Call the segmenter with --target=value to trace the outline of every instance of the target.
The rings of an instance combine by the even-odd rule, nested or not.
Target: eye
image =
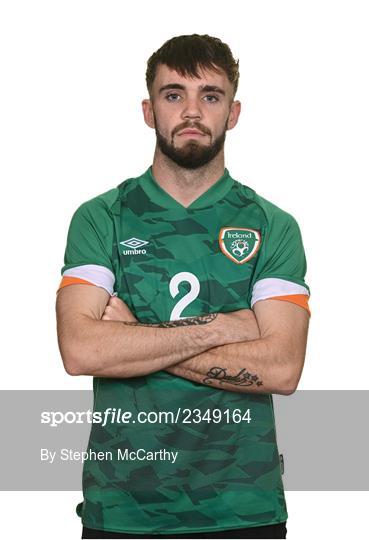
[[[210,103],[214,103],[220,100],[219,99],[217,96],[213,95],[207,95],[203,97],[208,98],[214,98],[210,101],[206,100],[207,101]]]
[[[175,96],[180,97],[180,95],[176,93],[169,93],[171,94],[167,94],[165,98],[169,101],[171,102],[175,101],[179,101],[175,99],[171,99],[170,100],[171,96]]]

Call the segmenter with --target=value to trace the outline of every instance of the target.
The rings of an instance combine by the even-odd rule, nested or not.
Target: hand
[[[117,321],[134,322],[138,321],[132,313],[125,302],[115,296],[111,296],[108,303],[105,308],[102,318],[102,320]]]
[[[255,316],[253,310],[249,309],[241,309],[236,311],[225,313],[219,313],[216,319],[210,324],[219,327],[219,334],[224,344],[236,342],[255,340],[260,338],[260,332],[256,317]]]

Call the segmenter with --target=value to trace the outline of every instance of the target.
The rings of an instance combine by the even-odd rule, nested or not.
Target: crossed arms
[[[309,314],[304,308],[287,301],[269,299],[256,302],[253,309],[244,309],[228,313],[217,313],[154,324],[138,322],[126,304],[100,287],[83,284],[73,284],[59,290],[56,304],[58,342],[65,369],[71,375],[87,375],[122,378],[141,376],[161,370],[214,388],[237,392],[274,393],[289,395],[295,391],[301,375],[305,356],[309,319]]]

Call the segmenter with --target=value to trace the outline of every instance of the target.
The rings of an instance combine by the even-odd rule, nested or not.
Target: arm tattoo
[[[244,368],[240,370],[239,374],[232,376],[227,374],[227,369],[219,367],[212,367],[207,373],[205,378],[202,382],[207,384],[211,384],[211,379],[219,380],[220,384],[227,383],[242,386],[250,386],[255,384],[260,387],[263,384],[257,375],[253,375]]]
[[[157,323],[152,323],[130,322],[122,321],[125,325],[140,326],[150,327],[167,328],[171,328],[185,326],[207,324],[213,321],[217,317],[218,313],[214,313],[201,316],[191,317],[170,321],[165,321]]]

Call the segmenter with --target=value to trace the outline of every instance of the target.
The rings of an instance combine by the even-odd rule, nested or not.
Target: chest
[[[253,273],[259,256],[263,235],[260,225],[252,214],[248,214],[247,209],[210,207],[206,209],[190,211],[169,211],[141,217],[123,211],[119,219],[116,266],[116,280],[118,296],[124,300],[142,322],[149,321],[171,320],[219,311],[225,312],[250,307],[251,285]]]

